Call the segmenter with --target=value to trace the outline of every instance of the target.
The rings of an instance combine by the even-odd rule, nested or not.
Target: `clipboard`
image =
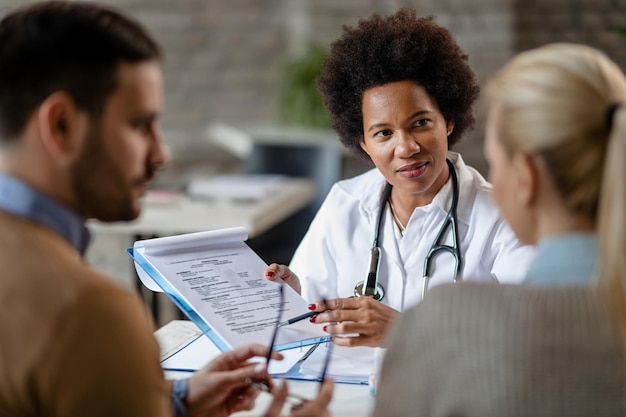
[[[269,281],[262,277],[267,265],[245,242],[247,234],[244,228],[239,227],[136,241],[127,251],[134,261],[137,272],[143,284],[152,291],[163,291],[177,306],[212,342],[222,352],[251,342],[268,343],[276,323],[278,288],[280,283]],[[319,327],[305,320],[281,329],[274,348],[279,351],[307,346],[327,341],[331,338]],[[285,301],[282,314],[287,317],[298,315],[308,311],[308,303],[290,287],[285,285]]]

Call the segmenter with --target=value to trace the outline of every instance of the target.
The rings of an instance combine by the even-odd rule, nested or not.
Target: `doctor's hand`
[[[387,331],[394,320],[399,316],[399,312],[384,304],[369,297],[362,297],[338,298],[315,303],[315,310],[321,312],[316,316],[312,317],[312,322],[324,325],[324,331],[332,335],[351,334],[358,334],[358,336],[350,337],[333,336],[332,341],[339,346],[359,346],[382,347],[384,343]]]
[[[265,278],[271,281],[274,281],[279,278],[292,288],[299,294],[301,294],[301,287],[299,278],[286,266],[281,264],[271,263],[267,268],[265,272]]]
[[[248,410],[253,408],[255,400],[259,393],[257,389],[252,387],[247,380],[261,378],[271,381],[270,377],[267,373],[265,364],[253,363],[247,361],[256,356],[264,357],[267,353],[268,347],[257,344],[250,344],[222,354],[190,377],[187,396],[185,400],[186,411],[188,417],[212,416],[225,417],[237,411]],[[282,355],[277,352],[272,352],[272,359],[282,359]]]
[[[306,402],[299,406],[292,408],[290,415],[292,417],[326,417],[330,415],[328,411],[328,406],[332,398],[333,389],[334,383],[332,378],[325,378],[322,384],[318,395],[315,399]],[[274,398],[264,417],[277,417],[281,415],[281,411],[287,398],[288,389],[284,379],[278,383],[273,391]]]

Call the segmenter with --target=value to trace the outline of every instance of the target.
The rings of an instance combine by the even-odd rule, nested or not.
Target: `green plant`
[[[315,86],[315,80],[319,73],[322,65],[328,54],[327,49],[316,45],[310,45],[306,53],[302,57],[288,61],[285,65],[280,104],[280,112],[282,120],[288,124],[294,124],[311,127],[324,128],[330,127],[330,121],[327,113],[323,105],[321,97]]]
[[[611,30],[625,37],[626,37],[626,29],[625,27],[617,26],[613,26],[609,28]]]

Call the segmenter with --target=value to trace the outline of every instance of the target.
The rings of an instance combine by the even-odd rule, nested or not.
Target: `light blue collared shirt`
[[[548,237],[541,240],[538,245],[535,258],[529,269],[525,278],[524,284],[543,286],[559,286],[576,285],[589,286],[596,272],[598,252],[598,236],[593,232],[585,233],[581,232]]]
[[[90,242],[90,232],[85,226],[85,221],[74,212],[57,201],[18,179],[0,172],[0,209],[10,213],[42,224],[54,230],[72,245],[83,256]]]

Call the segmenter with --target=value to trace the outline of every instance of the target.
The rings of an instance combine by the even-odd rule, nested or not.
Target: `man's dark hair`
[[[479,88],[474,74],[467,63],[468,57],[459,47],[448,30],[434,23],[434,17],[417,18],[414,10],[402,9],[393,15],[385,16],[374,14],[369,18],[360,20],[356,29],[345,25],[343,35],[331,45],[330,55],[323,65],[317,84],[330,115],[333,127],[339,135],[341,142],[356,155],[369,159],[358,143],[363,138],[362,99],[364,92],[370,88],[397,81],[411,80],[421,84],[438,105],[446,120],[455,122],[454,130],[448,137],[449,148],[458,141],[467,129],[473,127],[474,121],[472,107],[479,94]]]
[[[0,21],[0,140],[5,141],[11,140],[21,133],[33,111],[51,94],[57,91],[65,91],[73,98],[77,106],[95,118],[100,116],[107,98],[116,87],[117,66],[121,62],[137,62],[160,59],[161,53],[157,44],[140,24],[123,16],[115,10],[92,4],[73,2],[52,1],[25,7],[10,14]]]

